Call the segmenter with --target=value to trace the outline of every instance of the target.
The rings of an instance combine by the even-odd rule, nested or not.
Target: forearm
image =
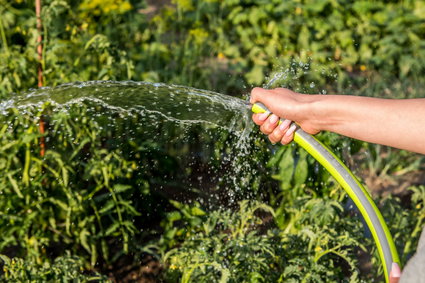
[[[331,131],[354,138],[374,143],[377,143],[425,154],[425,99],[404,99],[406,100],[384,99],[339,95],[313,95],[306,104],[306,110],[309,114],[309,121],[315,129]]]

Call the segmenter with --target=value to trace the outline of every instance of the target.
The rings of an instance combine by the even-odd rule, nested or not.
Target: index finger
[[[253,104],[260,101],[259,97],[260,98],[263,95],[271,91],[258,87],[254,87],[256,88],[252,89],[250,99],[250,103]]]

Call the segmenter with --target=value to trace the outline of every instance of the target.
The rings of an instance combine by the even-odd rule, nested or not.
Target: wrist
[[[331,125],[334,118],[333,116],[334,112],[330,109],[332,108],[331,101],[328,96],[320,95],[308,95],[308,99],[306,99],[302,111],[305,111],[306,115],[306,118],[304,122],[309,128],[313,129],[318,132],[325,130],[329,130]]]

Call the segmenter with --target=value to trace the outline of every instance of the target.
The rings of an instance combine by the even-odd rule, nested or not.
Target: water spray
[[[313,136],[305,132],[297,125],[293,123],[296,127],[294,134],[294,141],[307,151],[311,155],[328,171],[343,188],[353,201],[365,220],[371,232],[377,247],[384,271],[386,282],[389,282],[389,276],[392,267],[392,263],[396,263],[400,265],[400,261],[393,239],[381,213],[372,199],[369,193],[361,184],[354,175],[332,151]],[[256,102],[252,107],[252,112],[257,113],[272,113],[263,104]],[[280,119],[279,123],[283,123],[284,119]]]

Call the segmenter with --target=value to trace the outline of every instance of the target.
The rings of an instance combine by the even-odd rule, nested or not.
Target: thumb
[[[396,263],[392,263],[392,268],[389,277],[389,283],[398,283],[399,280],[401,275],[401,271],[399,265]]]

